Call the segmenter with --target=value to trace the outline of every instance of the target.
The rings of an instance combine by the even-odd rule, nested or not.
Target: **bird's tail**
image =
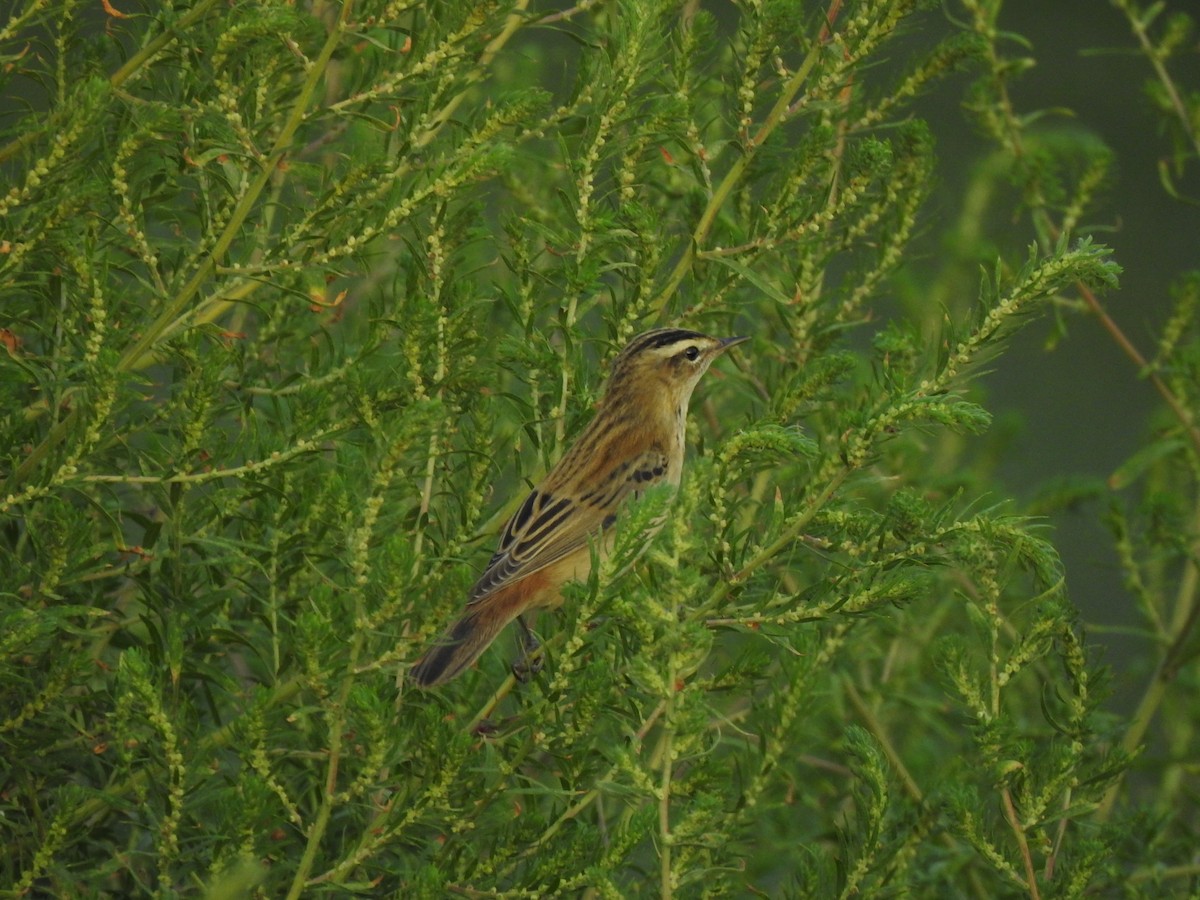
[[[417,685],[424,688],[431,687],[454,678],[475,662],[500,633],[517,615],[517,609],[507,609],[497,604],[485,604],[467,611],[422,657],[412,668],[411,676]]]

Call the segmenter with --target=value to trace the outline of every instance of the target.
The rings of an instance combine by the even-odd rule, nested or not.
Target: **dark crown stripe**
[[[642,352],[647,349],[664,347],[681,341],[692,340],[704,337],[699,333],[684,329],[660,329],[646,334],[627,349],[626,355],[632,355]]]

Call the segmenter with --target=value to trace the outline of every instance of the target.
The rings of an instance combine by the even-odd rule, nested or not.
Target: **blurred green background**
[[[1200,205],[1169,199],[1159,178],[1158,165],[1170,155],[1171,145],[1145,98],[1151,71],[1122,13],[1110,3],[1093,0],[1022,1],[1006,3],[1000,24],[1027,39],[1036,65],[1016,81],[1012,99],[1019,110],[1062,110],[1042,120],[1044,129],[1079,129],[1095,135],[1115,153],[1114,178],[1100,195],[1106,232],[1096,232],[1095,240],[1111,245],[1123,271],[1120,289],[1101,298],[1111,316],[1146,356],[1153,356],[1155,336],[1169,312],[1171,280],[1200,263]],[[1103,330],[1088,316],[1067,319],[1065,339],[1057,340],[1058,323],[1043,319],[1022,330],[983,381],[998,428],[1011,428],[1007,450],[999,457],[997,473],[1015,497],[1031,501],[1047,480],[1082,475],[1106,478],[1144,443],[1164,410],[1160,398]],[[1145,640],[1126,631],[1143,624],[1123,584],[1110,537],[1092,508],[1051,516],[1055,542],[1066,565],[1069,593],[1084,618],[1090,643],[1105,646],[1104,660],[1113,667],[1114,705],[1125,712],[1141,692],[1147,672],[1128,669],[1131,660],[1152,661]],[[961,115],[949,103],[941,109],[931,103],[927,114],[937,136],[944,177],[935,197],[954,196],[964,190],[985,146],[963,129]],[[1191,71],[1174,63],[1171,69],[1185,87],[1200,88],[1200,54],[1190,54]],[[1175,184],[1188,198],[1200,198],[1200,175],[1193,167]],[[1197,13],[1196,3],[1165,3],[1166,11]],[[943,91],[938,95],[953,103],[959,95]]]

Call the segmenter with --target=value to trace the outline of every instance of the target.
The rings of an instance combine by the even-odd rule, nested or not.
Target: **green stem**
[[[1200,614],[1200,569],[1195,562],[1189,561],[1181,578],[1174,611],[1168,632],[1168,644],[1156,669],[1120,742],[1121,751],[1130,757],[1138,752],[1178,670],[1180,656],[1188,644]],[[1124,782],[1123,776],[1109,787],[1097,809],[1096,820],[1105,823],[1110,817]],[[1192,530],[1193,534],[1200,530],[1200,503],[1198,503],[1194,515]]]
[[[153,39],[126,61],[110,78],[111,85],[115,88],[119,87],[140,70],[163,49],[189,27],[218,5],[221,0],[204,0],[181,16],[178,23]]]
[[[182,16],[177,23],[152,40],[132,56],[115,72],[109,78],[110,85],[114,88],[118,88],[170,43],[178,38],[181,34],[218,4],[221,0],[202,0],[198,4]],[[20,153],[29,145],[37,141],[52,126],[48,123],[44,127],[27,132],[0,149],[0,164]]]
[[[786,549],[790,548],[817,514],[829,501],[848,476],[851,470],[843,466],[826,484],[820,493],[810,500],[806,509],[786,527],[772,543],[761,549],[736,573],[732,577],[717,584],[707,599],[697,611],[701,615],[715,607],[729,595],[734,585],[740,584],[751,574]]]
[[[601,796],[601,788],[595,787],[588,791],[566,810],[521,854],[521,858],[535,855],[538,849],[543,846],[560,831],[565,824],[575,818]],[[662,700],[644,721],[634,736],[633,751],[639,751],[643,741],[653,727],[666,712],[668,701]],[[596,780],[595,784],[602,785],[611,783],[620,773],[620,764],[613,764],[602,777]]]
[[[818,41],[812,47],[800,66],[789,80],[756,135],[747,142],[743,153],[734,163],[713,193],[694,230],[691,239],[659,295],[649,306],[659,318],[666,305],[690,270],[696,254],[707,239],[723,205],[745,174],[758,149],[784,120],[793,100],[816,64],[824,46],[824,41]]]
[[[343,680],[337,697],[332,706],[328,724],[329,744],[329,756],[324,793],[318,812],[309,829],[303,855],[294,875],[292,883],[287,895],[288,900],[296,900],[304,890],[309,874],[314,866],[321,842],[330,821],[337,791],[337,781],[340,759],[345,706],[353,680],[353,665]],[[351,652],[352,659],[357,655]]]
[[[219,259],[223,258],[239,234],[243,225],[285,154],[291,147],[295,133],[304,119],[311,99],[342,36],[348,22],[353,0],[345,0],[341,13],[319,55],[314,61],[278,136],[262,167],[236,205],[222,234],[190,280],[122,356],[118,364],[119,371],[128,371],[137,367],[142,359],[163,336],[213,272]]]
[[[106,787],[102,796],[98,796],[80,803],[70,815],[68,821],[69,827],[77,827],[94,818],[110,812],[117,808],[113,800],[143,790],[154,773],[150,768],[141,768],[124,782]],[[241,717],[228,722],[216,731],[197,742],[196,748],[197,758],[209,758],[218,749],[229,746],[235,738],[241,736]],[[302,686],[302,678],[295,677],[277,685],[267,701],[259,706],[274,707],[284,703],[299,693]]]
[[[122,355],[117,365],[118,372],[130,372],[139,368],[153,347],[164,336],[215,269],[218,260],[226,254],[279,163],[291,145],[295,132],[303,121],[311,98],[341,38],[348,21],[353,0],[346,0],[341,13],[317,59],[313,62],[289,115],[260,171],[237,204],[224,231],[190,280],[129,348]],[[7,489],[11,493],[26,480],[46,456],[76,427],[80,414],[80,407],[76,406],[66,417],[54,426],[40,444],[30,452],[8,479]],[[130,67],[128,63],[113,79]],[[208,0],[205,6],[216,4],[214,0]],[[188,16],[187,20],[192,22],[196,16]]]
[[[518,30],[529,22],[529,18],[524,13],[528,6],[530,0],[517,0],[500,33],[488,43],[473,70],[467,77],[467,87],[454,96],[437,115],[429,128],[415,140],[413,146],[418,150],[422,149],[432,142],[445,124],[452,119],[454,113],[478,81],[482,80],[485,72],[501,49]]]
[[[664,701],[663,730],[661,744],[662,753],[659,800],[660,896],[663,900],[670,900],[673,896],[672,869],[672,853],[673,837],[670,824],[670,807],[674,761],[673,746],[674,724],[672,720],[676,701],[675,683],[677,676],[674,652],[671,652],[667,663],[666,686],[667,695]],[[677,617],[678,611],[676,603],[673,611]]]
[[[922,804],[925,798],[921,788],[905,764],[886,727],[860,694],[853,680],[848,676],[843,676],[842,681],[847,697],[870,733],[876,738],[900,780],[906,792],[917,805]]]
[[[1147,32],[1135,6],[1125,0],[1116,0],[1116,4],[1125,14],[1146,58],[1154,69],[1155,73],[1167,96],[1184,132],[1190,140],[1196,152],[1200,155],[1200,131],[1196,127],[1194,118],[1174,81],[1164,65],[1164,56],[1157,51]]]

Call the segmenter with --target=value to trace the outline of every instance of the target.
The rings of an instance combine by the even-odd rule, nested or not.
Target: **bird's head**
[[[697,383],[712,362],[727,349],[750,338],[746,337],[717,338],[681,328],[659,328],[636,336],[618,355],[613,363],[608,392],[610,396],[615,392],[654,393],[678,407],[685,407]]]

